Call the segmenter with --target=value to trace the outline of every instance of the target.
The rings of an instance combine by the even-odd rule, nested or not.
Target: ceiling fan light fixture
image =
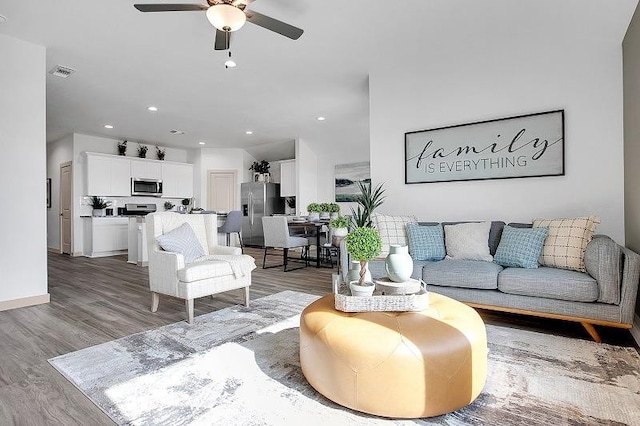
[[[246,21],[246,16],[244,12],[238,8],[229,4],[223,3],[210,6],[206,13],[208,19],[213,26],[219,30],[223,31],[232,32],[241,28]]]

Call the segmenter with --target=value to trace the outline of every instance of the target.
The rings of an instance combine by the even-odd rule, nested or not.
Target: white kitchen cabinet
[[[86,174],[87,178],[86,183],[86,195],[105,196],[131,196],[130,185],[131,169],[130,159],[116,156],[87,153]]]
[[[280,196],[285,197],[296,196],[296,164],[295,160],[286,160],[280,162]]]
[[[113,217],[91,217],[89,218],[84,218],[84,254],[89,257],[100,257],[116,255],[126,253],[128,246],[129,224],[129,218]]]
[[[155,160],[135,159],[131,159],[131,167],[130,176],[133,178],[140,178],[158,180],[162,179],[162,167],[160,162]]]
[[[168,198],[189,198],[193,197],[193,167],[191,164],[181,163],[161,163],[162,169],[163,197]]]

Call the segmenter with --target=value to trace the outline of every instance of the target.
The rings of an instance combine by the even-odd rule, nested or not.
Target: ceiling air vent
[[[186,132],[179,130],[173,129],[169,131],[171,134],[178,135],[184,135],[185,133]]]
[[[68,77],[72,74],[76,72],[76,70],[71,68],[59,65],[56,65],[54,68],[49,71],[49,73],[55,76],[63,78],[67,78]]]

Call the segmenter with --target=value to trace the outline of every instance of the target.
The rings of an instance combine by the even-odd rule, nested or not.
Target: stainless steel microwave
[[[158,180],[138,178],[131,178],[131,196],[145,196],[162,197],[162,180]]]

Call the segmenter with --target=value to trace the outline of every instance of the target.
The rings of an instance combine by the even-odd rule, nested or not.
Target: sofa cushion
[[[443,230],[439,224],[435,226],[422,226],[408,222],[406,229],[408,237],[409,249],[411,256],[414,260],[429,261],[436,261],[444,259],[446,254],[445,250]]]
[[[591,240],[596,226],[601,220],[595,216],[585,217],[547,220],[549,219],[534,219],[533,224],[533,228],[542,227],[547,227],[549,230],[542,252],[540,261],[541,265],[584,272],[586,271],[584,261],[584,253],[588,244]]]
[[[382,250],[378,258],[385,258],[389,253],[389,246],[395,244],[403,246],[408,246],[408,241],[406,229],[406,224],[411,223],[417,223],[417,220],[415,216],[395,216],[373,213],[371,216],[373,227],[376,228],[379,233],[382,240]]]
[[[192,263],[177,271],[178,279],[183,282],[192,282],[200,280],[220,277],[230,275],[233,277],[233,271],[231,266],[228,262],[217,260],[208,260],[206,261],[200,261]]]
[[[575,271],[546,267],[541,267],[536,269],[506,268],[498,275],[498,288],[501,292],[505,293],[562,300],[580,302],[595,302],[599,296],[597,281],[587,274]]]
[[[504,228],[499,245],[494,257],[495,262],[504,267],[538,268],[538,259],[540,255],[548,230],[547,228],[532,228],[526,229],[511,227],[507,225]]]
[[[205,255],[205,252],[190,224],[186,222],[166,234],[159,235],[156,239],[162,249],[169,252],[183,254],[185,263],[188,264]]]
[[[602,235],[596,235],[588,245],[585,251],[585,267],[588,273],[597,280],[599,291],[598,302],[613,304],[620,304],[620,294],[622,263],[623,259],[622,254],[622,248],[609,237]]]
[[[452,259],[465,260],[477,260],[492,261],[493,257],[490,253],[488,241],[491,222],[481,222],[479,223],[465,223],[454,225],[445,225],[444,227],[446,250],[447,257]]]
[[[484,261],[462,260],[442,260],[444,261],[429,263],[424,265],[422,275],[423,281],[429,285],[469,288],[482,289],[497,289],[497,276],[504,268],[494,263]]]

